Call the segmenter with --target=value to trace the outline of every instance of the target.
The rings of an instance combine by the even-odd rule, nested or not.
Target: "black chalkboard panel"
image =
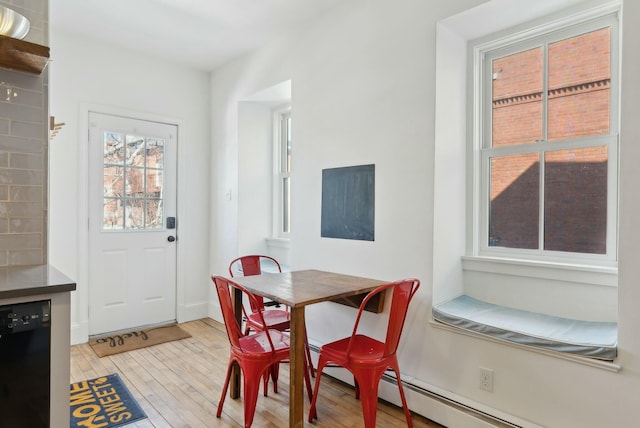
[[[327,169],[322,170],[322,202],[321,225],[321,237],[374,241],[375,182],[375,164]]]

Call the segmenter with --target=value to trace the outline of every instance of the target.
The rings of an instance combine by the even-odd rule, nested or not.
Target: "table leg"
[[[229,394],[230,398],[235,399],[240,398],[241,382],[241,372],[240,368],[237,364],[233,364],[231,376],[230,381]],[[236,320],[238,324],[242,329],[242,320],[243,316],[242,311],[242,299],[243,295],[241,291],[234,287],[232,287],[232,294],[234,312]]]
[[[290,398],[289,427],[299,428],[304,427],[304,384],[305,356],[304,352],[305,340],[305,324],[304,307],[291,308],[290,329],[291,327],[290,358]]]

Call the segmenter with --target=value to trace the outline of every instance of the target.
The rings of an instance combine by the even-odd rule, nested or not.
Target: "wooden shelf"
[[[35,74],[41,74],[48,62],[49,58],[49,47],[40,45],[9,37],[4,36],[0,36],[0,67],[12,70]]]

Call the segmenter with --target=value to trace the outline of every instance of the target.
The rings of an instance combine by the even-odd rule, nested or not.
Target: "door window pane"
[[[149,168],[155,168],[159,169],[163,168],[164,162],[164,140],[159,139],[155,139],[149,138],[146,143],[146,166]]]
[[[125,202],[125,229],[140,229],[144,228],[144,211],[145,203],[144,199],[127,199]]]
[[[162,196],[163,175],[163,171],[158,169],[148,169],[146,172],[146,198],[158,198]]]
[[[127,197],[144,197],[144,168],[127,168],[125,175],[125,188]]]
[[[103,137],[104,143],[104,164],[116,164],[120,165],[124,164],[124,150],[123,137],[121,134],[115,133],[105,132]]]
[[[155,229],[163,227],[163,209],[162,200],[158,199],[147,199],[146,213],[145,218],[145,229]]]
[[[489,216],[489,233],[488,246],[530,249],[537,249],[539,244],[539,203],[540,181],[539,154],[533,154],[511,155],[492,158],[490,164],[491,170]]]
[[[126,161],[127,165],[142,167],[144,166],[145,158],[145,154],[144,150],[145,146],[145,141],[144,137],[138,136],[127,135],[126,138],[127,147],[126,148]]]
[[[103,230],[118,230],[123,228],[123,213],[124,211],[121,205],[121,199],[105,198],[103,204]]]
[[[104,168],[104,197],[123,197],[124,172],[124,168],[121,166],[107,166],[107,164]]]

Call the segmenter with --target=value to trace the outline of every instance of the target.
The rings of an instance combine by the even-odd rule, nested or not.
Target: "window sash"
[[[496,39],[472,47],[475,65],[473,74],[474,92],[473,136],[474,152],[472,159],[474,178],[471,184],[472,193],[471,200],[473,206],[472,223],[473,234],[472,251],[474,255],[512,259],[524,259],[582,264],[586,263],[607,266],[615,265],[617,258],[617,232],[618,142],[619,32],[617,14],[608,10],[600,16],[575,17],[524,31],[508,38]],[[608,151],[607,170],[607,201],[606,254],[577,253],[544,250],[544,241],[539,239],[539,249],[533,250],[489,246],[490,184],[490,158],[514,154],[537,153],[543,163],[545,152],[597,146],[606,146]],[[526,143],[492,148],[492,108],[493,60],[538,47],[544,47],[543,103],[543,136],[546,136],[548,86],[546,45],[611,26],[610,134],[551,141],[539,140]],[[540,211],[538,221],[540,237],[544,237],[544,174],[540,172]]]
[[[275,169],[273,188],[273,236],[279,238],[289,238],[291,231],[291,170],[292,166],[291,151],[291,112],[289,106],[274,110],[274,121],[274,171]]]

